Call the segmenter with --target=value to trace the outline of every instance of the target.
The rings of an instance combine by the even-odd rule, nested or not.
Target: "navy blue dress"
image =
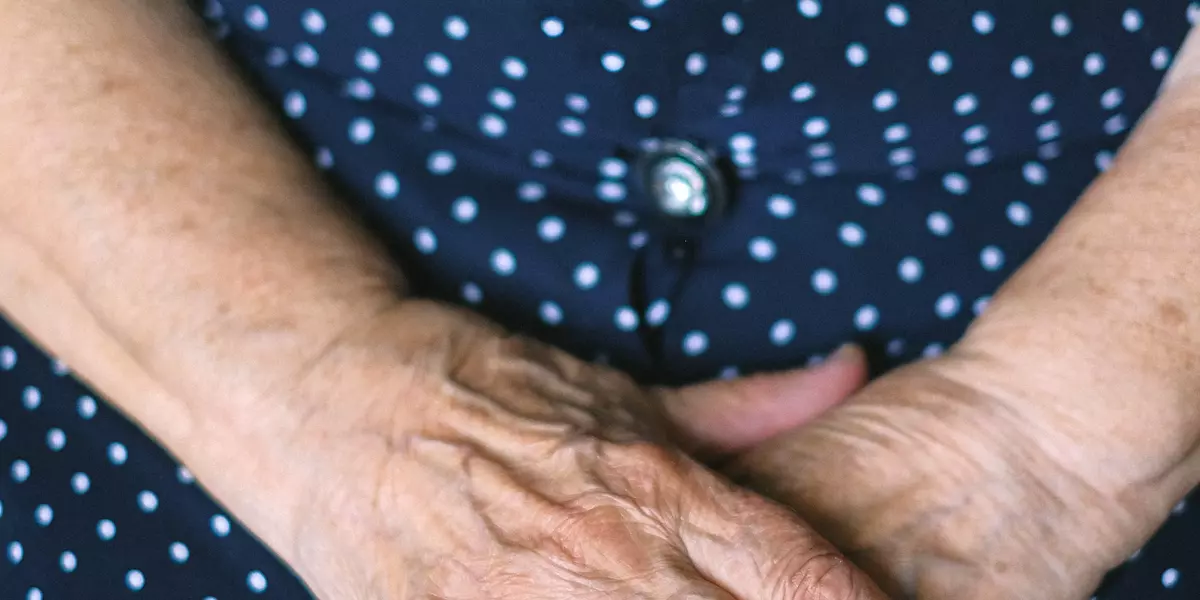
[[[1029,256],[1088,183],[1105,167],[1149,102],[1200,7],[1183,0],[963,0],[958,2],[861,0],[584,0],[576,1],[213,0],[199,7],[213,32],[344,196],[387,241],[422,294],[456,302],[585,357],[609,362],[648,382],[675,384],[801,365],[851,338],[867,346],[877,371],[943,351],[987,305],[989,295]],[[184,467],[7,325],[0,324],[0,599],[309,597],[297,580],[198,487]],[[711,154],[730,193],[702,227],[679,228],[638,181],[638,159],[654,140],[687,139]],[[1200,598],[1200,515],[1184,502],[1155,539],[1110,577],[1099,599]]]

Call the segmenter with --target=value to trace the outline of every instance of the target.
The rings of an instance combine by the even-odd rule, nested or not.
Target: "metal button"
[[[694,144],[682,140],[666,139],[662,140],[650,140],[643,144],[644,154],[639,164],[643,186],[662,214],[673,220],[692,223],[706,222],[721,214],[725,208],[726,194],[724,183],[712,157]]]

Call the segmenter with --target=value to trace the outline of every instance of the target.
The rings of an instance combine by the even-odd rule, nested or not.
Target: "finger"
[[[776,435],[792,429],[809,421],[862,387],[867,377],[866,357],[862,350],[855,345],[846,345],[817,367],[729,380],[713,381],[676,390],[661,390],[659,394],[664,412],[674,427],[679,445],[690,452],[731,453],[750,448]]]
[[[712,501],[693,503],[681,529],[681,537],[686,551],[700,573],[738,598],[760,600],[887,600],[885,595],[866,574],[848,560],[832,545],[783,507],[723,482],[718,482]]]

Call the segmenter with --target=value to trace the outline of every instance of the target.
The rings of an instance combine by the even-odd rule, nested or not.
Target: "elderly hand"
[[[800,377],[810,397],[773,405],[774,394],[729,395],[732,385],[711,385],[686,394],[643,390],[616,372],[580,362],[546,346],[508,335],[473,316],[433,304],[410,302],[327,351],[288,392],[290,405],[301,415],[283,446],[264,451],[264,475],[289,484],[270,498],[224,495],[252,529],[272,506],[291,518],[290,542],[276,548],[321,598],[569,599],[670,598],[768,600],[866,600],[884,597],[867,578],[788,510],[730,484],[686,457],[670,440],[669,431],[678,431],[692,445],[731,450],[754,442],[838,400],[860,384],[864,365],[852,351]],[[698,413],[688,411],[685,402],[705,403]],[[238,493],[262,494],[252,486]]]

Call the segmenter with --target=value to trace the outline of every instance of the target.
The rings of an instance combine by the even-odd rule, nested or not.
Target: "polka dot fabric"
[[[468,307],[586,357],[610,362],[649,382],[680,383],[806,364],[849,338],[865,344],[879,370],[943,351],[987,305],[989,296],[1035,249],[1085,186],[1108,166],[1125,135],[1148,105],[1200,6],[1186,0],[893,2],[874,0],[733,1],[629,0],[566,3],[226,0],[198,6],[221,42],[344,196],[392,246],[419,290]],[[188,472],[55,363],[6,326],[0,336],[0,598],[305,598],[301,584],[193,482]],[[664,219],[637,183],[639,153],[655,138],[686,138],[718,157],[732,192],[729,206],[710,227],[683,232]],[[1098,599],[1190,598],[1200,596],[1200,513],[1183,502],[1157,537],[1110,577]]]

